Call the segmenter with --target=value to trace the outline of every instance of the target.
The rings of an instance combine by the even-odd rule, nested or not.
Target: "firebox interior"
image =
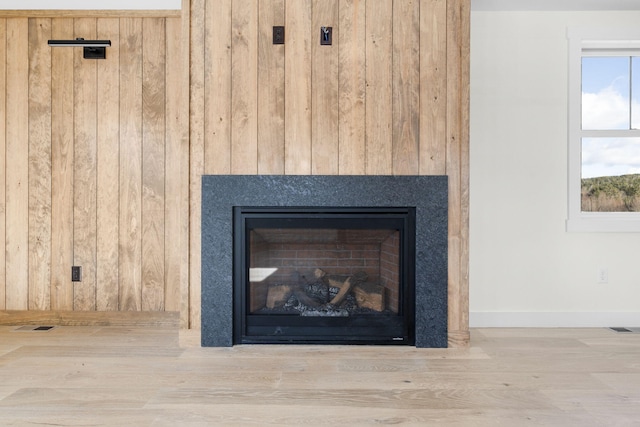
[[[414,316],[415,208],[283,208],[235,207],[234,212],[234,343],[324,343],[401,344],[414,345]]]

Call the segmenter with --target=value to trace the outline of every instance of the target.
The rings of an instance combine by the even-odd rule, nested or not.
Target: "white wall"
[[[487,326],[640,326],[640,233],[566,233],[565,228],[567,208],[567,27],[604,26],[638,26],[640,12],[517,12],[473,11],[471,23],[471,113],[470,322],[472,327]],[[609,284],[597,284],[598,267],[608,268]]]
[[[0,10],[128,10],[139,9],[162,10],[172,10],[181,9],[181,0],[105,0],[101,1],[73,0],[3,0],[0,5]]]

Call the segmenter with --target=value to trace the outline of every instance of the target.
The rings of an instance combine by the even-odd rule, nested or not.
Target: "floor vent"
[[[15,329],[14,331],[30,332],[33,331],[48,331],[54,328],[54,326],[23,326]]]
[[[628,328],[624,327],[610,327],[611,330],[618,333],[639,333],[640,331],[640,329],[635,328],[633,329]]]

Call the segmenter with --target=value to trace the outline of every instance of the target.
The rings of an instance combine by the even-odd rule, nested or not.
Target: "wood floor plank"
[[[243,345],[227,348],[200,348],[196,331],[179,331],[176,327],[96,326],[58,326],[46,332],[34,331],[31,326],[0,325],[0,425],[117,425],[121,426],[314,425],[493,426],[497,425],[580,426],[636,425],[640,419],[640,364],[636,363],[640,334],[617,334],[607,329],[474,329],[469,349],[420,349],[402,346]]]

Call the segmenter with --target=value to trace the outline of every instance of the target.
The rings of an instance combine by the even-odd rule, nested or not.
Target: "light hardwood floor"
[[[640,334],[622,334],[606,329],[472,329],[472,346],[467,349],[419,349],[407,347],[266,345],[225,348],[199,348],[197,332],[155,328],[99,327],[58,327],[43,333],[14,326],[0,326],[0,425],[113,426],[311,425],[528,426],[640,426]]]

